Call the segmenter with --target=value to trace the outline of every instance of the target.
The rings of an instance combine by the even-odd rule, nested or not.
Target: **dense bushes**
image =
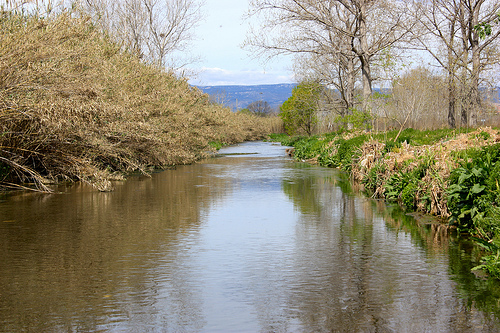
[[[120,50],[119,46],[107,39],[84,17],[66,12],[51,18],[21,15],[11,12],[0,12],[0,187],[18,186],[24,183],[34,183],[38,189],[48,191],[47,182],[78,179],[89,183],[102,190],[110,189],[110,180],[136,169],[146,173],[148,169],[193,162],[210,149],[210,142],[228,143],[261,138],[269,131],[265,119],[244,115],[233,114],[229,109],[209,102],[208,96],[173,74],[144,63],[138,58]]]

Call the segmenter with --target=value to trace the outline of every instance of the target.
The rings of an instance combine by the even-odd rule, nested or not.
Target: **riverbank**
[[[500,277],[500,263],[497,255],[500,251],[500,189],[498,181],[500,177],[500,131],[490,128],[480,128],[465,130],[450,130],[420,131],[408,129],[398,135],[397,131],[382,133],[356,132],[341,132],[309,137],[291,137],[276,135],[273,139],[294,147],[293,155],[297,159],[324,166],[338,168],[348,172],[355,183],[360,185],[365,193],[372,197],[398,202],[408,211],[414,211],[436,216],[452,226],[475,237],[492,254],[485,257],[483,268],[496,278]]]
[[[83,181],[102,191],[111,190],[111,179],[121,179],[130,172],[147,173],[153,169],[194,162],[219,145],[261,139],[271,131],[271,121],[265,118],[233,113],[227,108],[211,102],[208,96],[171,72],[146,63],[106,37],[85,17],[68,12],[47,18],[41,18],[35,15],[24,15],[0,11],[0,189],[20,188],[51,192],[48,184],[64,181]]]

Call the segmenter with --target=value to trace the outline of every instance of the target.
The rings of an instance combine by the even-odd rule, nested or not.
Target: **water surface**
[[[125,182],[116,182],[114,192],[100,193],[82,184],[59,188],[61,194],[18,193],[2,197],[0,205],[0,332],[384,332],[500,332],[498,317],[500,288],[497,282],[478,278],[469,271],[481,254],[468,241],[458,239],[442,226],[417,222],[394,207],[353,194],[344,175],[334,170],[295,162],[286,157],[283,147],[272,143],[252,142],[222,149],[220,157],[158,173],[150,177],[133,177]]]

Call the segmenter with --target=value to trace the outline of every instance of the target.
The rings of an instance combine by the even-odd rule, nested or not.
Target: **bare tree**
[[[489,24],[498,18],[497,14],[500,9],[500,3],[495,0],[414,0],[414,17],[418,17],[425,34],[415,36],[420,49],[427,51],[446,72],[448,88],[448,123],[451,128],[456,127],[456,107],[460,106],[460,114],[461,124],[465,126],[469,124],[470,113],[477,111],[480,104],[479,86],[480,86],[481,73],[500,60],[494,51],[500,33],[500,29],[492,33],[484,41],[480,40],[478,32],[475,27],[481,23]],[[457,97],[461,104],[457,105]]]
[[[41,16],[49,16],[58,13],[62,10],[66,8],[66,2],[68,1],[62,0],[4,0],[0,5],[0,11],[14,11],[27,12],[35,14]]]
[[[369,99],[372,93],[372,83],[373,79],[371,66],[375,57],[383,50],[404,40],[410,36],[409,31],[413,28],[412,23],[403,7],[405,3],[387,0],[273,0],[251,0],[252,15],[261,14],[265,21],[257,33],[250,33],[246,43],[256,54],[265,54],[270,57],[280,54],[308,54],[318,65],[317,59],[329,59],[334,62],[338,69],[336,86],[344,89],[344,96],[347,106],[352,103],[352,93],[354,89],[354,81],[353,77],[356,72],[356,64],[360,67],[363,97],[363,110],[367,111]]]
[[[496,1],[478,0],[462,0],[460,3],[460,19],[461,35],[464,53],[469,55],[464,63],[464,68],[470,77],[470,84],[466,85],[466,89],[469,103],[462,109],[461,118],[463,124],[468,124],[468,114],[477,112],[481,102],[479,91],[480,79],[480,74],[486,66],[490,65],[485,61],[481,61],[481,56],[496,40],[500,35],[500,28],[487,39],[480,41],[479,34],[475,28],[480,22],[487,23],[491,23],[498,18],[497,14],[500,10],[500,2]],[[500,60],[497,57],[496,61]]]
[[[447,112],[442,112],[446,107],[445,97],[446,91],[443,84],[443,78],[433,73],[427,68],[417,67],[404,74],[399,78],[393,81],[391,92],[390,103],[385,109],[387,112],[385,116],[398,124],[401,132],[404,128],[410,127],[415,128],[435,128],[440,127],[447,122],[443,117]]]
[[[270,115],[273,111],[273,110],[267,101],[263,101],[261,100],[259,101],[255,101],[251,103],[247,106],[247,109],[252,113],[259,116],[266,116]]]
[[[172,55],[177,51],[185,51],[187,44],[193,37],[192,32],[197,25],[201,18],[201,8],[202,4],[196,0],[142,0],[147,13],[149,34],[147,44],[150,56],[157,62],[158,66],[162,67],[166,65],[170,67],[174,67],[175,60],[172,56],[167,60],[167,56]],[[182,66],[187,64],[176,64]]]
[[[160,67],[166,67],[170,69],[178,69],[189,63],[190,58],[184,56],[181,63],[175,56],[177,52],[184,52],[193,36],[192,32],[202,18],[201,11],[203,0],[81,0],[84,9],[99,25],[103,31],[109,34],[122,44],[124,48]]]

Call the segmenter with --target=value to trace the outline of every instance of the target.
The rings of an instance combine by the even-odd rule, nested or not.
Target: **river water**
[[[157,173],[151,177],[137,176],[116,184],[114,192],[100,193],[83,184],[59,188],[60,194],[15,193],[0,197],[0,332],[499,332],[500,287],[498,282],[479,278],[470,272],[480,254],[468,241],[458,238],[438,224],[424,223],[403,214],[398,208],[354,194],[344,176],[335,170],[295,162],[285,156],[284,147],[272,143],[252,142],[222,149],[223,156]]]

